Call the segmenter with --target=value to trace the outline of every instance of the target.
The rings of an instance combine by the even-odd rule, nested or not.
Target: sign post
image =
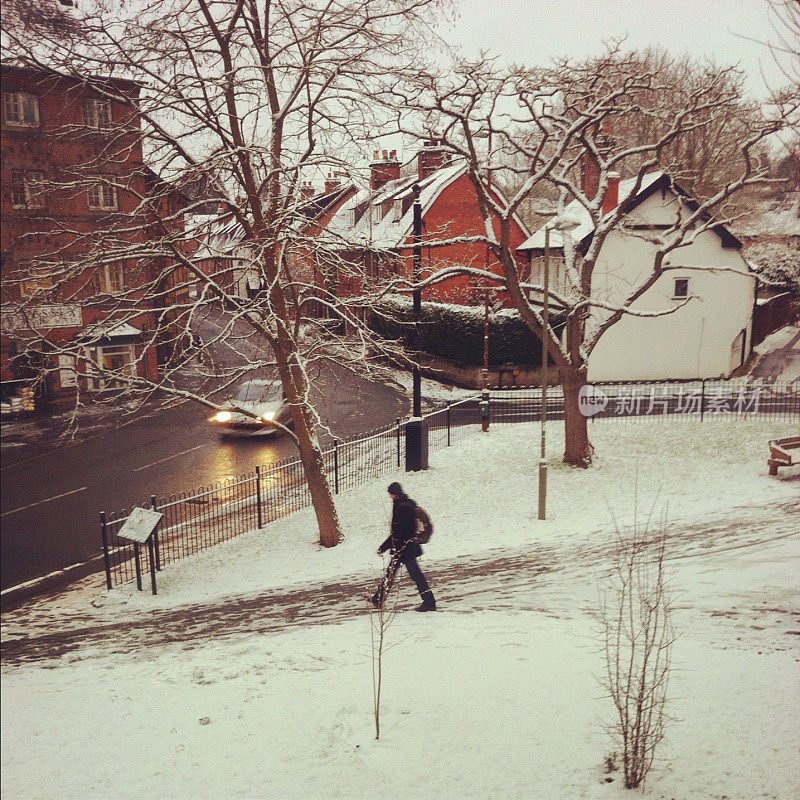
[[[154,535],[157,531],[158,526],[164,515],[153,509],[147,509],[139,507],[135,507],[117,534],[118,538],[134,542],[134,552],[137,582],[137,588],[142,591],[140,545],[146,543],[148,547],[152,592],[153,596],[157,594],[156,583],[156,558],[154,544]]]

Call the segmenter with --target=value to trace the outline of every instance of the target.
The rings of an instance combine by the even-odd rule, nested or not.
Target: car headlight
[[[261,419],[266,422],[270,422],[274,420],[275,416],[275,412],[271,411],[269,411],[262,415]]]
[[[230,421],[232,417],[231,411],[226,411],[218,411],[213,418],[215,421],[223,423]]]

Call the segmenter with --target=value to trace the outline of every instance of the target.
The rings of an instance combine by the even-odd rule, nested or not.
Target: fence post
[[[110,561],[108,545],[107,525],[106,516],[106,511],[100,512],[101,532],[103,547],[106,578],[108,591],[112,589],[111,573],[110,568]]]
[[[157,526],[153,534],[155,562],[155,569],[161,572],[160,546],[159,539],[158,528]],[[155,495],[151,495],[151,508],[157,511],[157,501]]]
[[[447,435],[447,446],[449,447],[451,444],[451,401],[448,401],[446,411]]]
[[[701,423],[704,419],[705,399],[705,389],[706,383],[705,379],[701,379]]]
[[[152,536],[147,539],[148,543],[150,563],[151,585],[152,594],[157,595],[156,580],[156,573],[158,557],[157,556],[157,525],[155,530]]]
[[[134,541],[134,554],[136,575],[137,587],[138,591],[142,591],[141,561],[140,554],[140,546],[138,541]]]
[[[263,527],[262,514],[261,480],[261,468],[258,464],[255,468],[256,480],[257,515],[257,526],[259,529]]]
[[[334,447],[334,482],[335,494],[339,494],[339,482],[338,459],[338,440],[334,439],[333,445]]]
[[[401,418],[397,417],[396,445],[397,453],[397,467],[400,468],[401,460]]]

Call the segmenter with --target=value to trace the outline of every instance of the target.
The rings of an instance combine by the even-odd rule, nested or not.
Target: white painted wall
[[[603,335],[589,358],[589,379],[593,381],[704,378],[725,376],[731,372],[731,348],[742,330],[746,330],[746,356],[750,346],[755,279],[747,275],[713,269],[724,267],[747,273],[747,266],[738,249],[724,248],[717,233],[706,231],[698,236],[696,241],[671,253],[667,262],[672,267],[630,308],[645,311],[663,311],[677,306],[681,303],[673,298],[675,278],[689,278],[689,294],[697,297],[671,315],[654,318],[624,317]],[[652,271],[655,246],[635,236],[616,231],[606,240],[596,267],[592,285],[592,295],[613,304],[621,304]],[[674,220],[678,205],[672,194],[663,199],[658,191],[634,211],[639,223],[668,224]],[[592,322],[597,323],[611,313],[596,309]]]

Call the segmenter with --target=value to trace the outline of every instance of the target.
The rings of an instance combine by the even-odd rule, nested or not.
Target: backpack
[[[416,541],[422,544],[427,544],[430,540],[433,531],[433,527],[429,514],[422,508],[416,505],[415,512],[417,524],[417,529],[415,537]]]

